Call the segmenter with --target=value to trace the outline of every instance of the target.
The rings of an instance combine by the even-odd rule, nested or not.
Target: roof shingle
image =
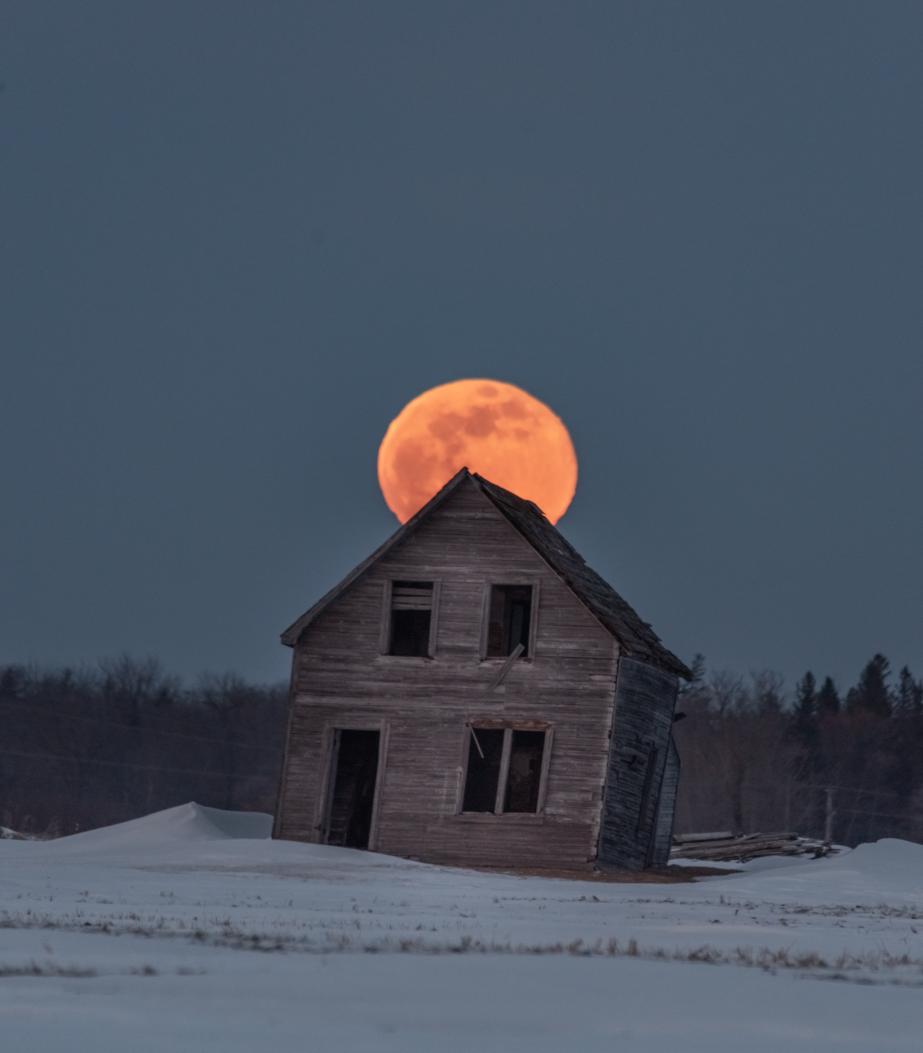
[[[634,609],[595,571],[590,567],[534,503],[523,499],[474,473],[473,478],[491,501],[594,615],[616,638],[625,652],[635,657],[647,660],[685,678],[689,678],[691,673],[684,663],[664,646],[648,622],[643,621]]]

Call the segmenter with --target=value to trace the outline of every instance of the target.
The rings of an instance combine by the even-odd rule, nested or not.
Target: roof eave
[[[624,637],[611,625],[601,617],[591,604],[587,602],[580,590],[561,569],[554,565],[520,528],[515,519],[491,491],[505,489],[476,473],[472,473],[472,478],[481,491],[508,522],[580,602],[601,627],[617,642],[621,653],[663,669],[688,681],[693,677],[688,667],[657,638],[660,655],[632,647],[626,643]],[[506,490],[518,501],[528,504],[541,518],[545,518],[544,513],[534,502],[528,501]]]
[[[413,532],[422,520],[451,494],[463,480],[473,478],[467,467],[463,467],[424,505],[369,556],[359,564],[336,585],[326,593],[279,636],[283,645],[294,647],[304,630],[325,607],[357,580],[384,555]]]

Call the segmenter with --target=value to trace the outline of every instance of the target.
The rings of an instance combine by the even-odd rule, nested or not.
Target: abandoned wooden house
[[[679,680],[689,672],[620,596],[589,567],[535,506],[463,468],[428,504],[281,635],[294,652],[288,732],[275,827],[277,837],[363,848],[434,862],[480,866],[582,868],[594,863],[636,869],[667,862],[680,764],[671,733]]]

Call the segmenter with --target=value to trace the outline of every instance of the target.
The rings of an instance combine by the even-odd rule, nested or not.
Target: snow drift
[[[269,814],[227,811],[191,802],[122,823],[83,832],[61,838],[47,844],[56,851],[90,853],[98,851],[107,855],[111,849],[151,848],[164,847],[193,842],[224,840],[265,840],[271,836],[273,819]]]

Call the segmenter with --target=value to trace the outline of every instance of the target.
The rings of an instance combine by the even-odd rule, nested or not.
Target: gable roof
[[[452,493],[467,478],[473,478],[466,468],[462,468],[423,506],[382,544],[323,596],[310,608],[281,634],[282,643],[289,646],[294,646],[304,629],[338,596],[357,580],[362,574],[412,533],[422,521]]]
[[[466,480],[473,482],[487,498],[617,641],[625,654],[650,662],[688,679],[691,675],[686,665],[663,645],[653,630],[613,588],[591,568],[544,515],[538,506],[487,480],[463,467],[436,495],[365,560],[289,627],[281,636],[283,643],[293,647],[303,631],[323,609],[388,552],[407,537]]]
[[[663,645],[649,623],[643,621],[637,613],[598,573],[588,566],[580,555],[548,520],[534,503],[527,501],[475,474],[475,479],[485,494],[601,623],[616,639],[625,653],[634,657],[647,660],[685,678],[692,676],[686,665]]]

